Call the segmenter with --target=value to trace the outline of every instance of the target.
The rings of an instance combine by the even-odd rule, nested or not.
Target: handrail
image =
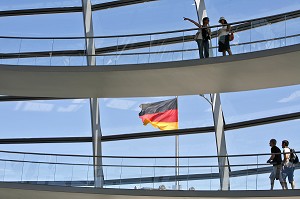
[[[49,185],[70,186],[94,186],[96,179],[92,175],[93,169],[98,168],[100,169],[99,177],[103,180],[104,187],[118,185],[122,185],[139,184],[141,188],[149,183],[153,183],[153,189],[164,182],[182,182],[187,181],[187,190],[189,189],[188,182],[198,180],[205,180],[220,179],[220,168],[229,168],[229,177],[232,181],[235,177],[252,176],[256,175],[256,190],[258,190],[257,181],[258,175],[268,173],[272,171],[272,164],[265,163],[268,157],[264,157],[259,160],[259,155],[272,155],[270,154],[259,154],[229,155],[225,157],[256,156],[255,158],[249,159],[250,163],[244,163],[240,158],[238,163],[223,165],[216,162],[210,163],[205,160],[201,162],[182,161],[179,165],[172,165],[173,161],[163,162],[157,165],[157,160],[146,163],[144,161],[138,162],[135,161],[123,163],[126,156],[121,158],[119,163],[108,164],[104,163],[98,164],[91,161],[93,157],[79,162],[73,159],[60,158],[56,157],[34,160],[32,156],[27,157],[26,154],[43,155],[46,153],[36,153],[9,151],[0,151],[5,152],[24,154],[23,156],[4,157],[0,158],[0,162],[4,167],[2,174],[3,182],[32,183]],[[295,164],[295,170],[300,170],[300,164]],[[177,174],[173,174],[174,169],[181,170]],[[195,158],[196,156],[182,156],[185,157]],[[199,157],[212,157],[210,156],[197,156]],[[152,172],[142,172],[146,170]],[[170,157],[173,158],[182,158],[180,157]],[[156,158],[165,158],[161,156]],[[248,188],[246,181],[246,189]],[[79,156],[77,155],[69,155],[72,156]],[[61,156],[63,154],[56,154]],[[16,167],[18,165],[21,167]]]
[[[114,164],[95,164],[77,163],[57,162],[36,161],[23,160],[7,159],[0,159],[0,161],[5,162],[11,162],[26,163],[39,164],[58,165],[78,166],[93,166],[106,167],[110,167],[137,168],[208,168],[215,167],[213,168],[226,167],[237,167],[256,166],[268,166],[272,165],[267,163],[257,164],[240,164],[220,165],[126,165],[122,164],[118,165]]]
[[[44,153],[30,152],[10,151],[4,150],[0,150],[0,153],[20,154],[27,155],[35,155],[52,156],[71,157],[84,157],[91,158],[95,157],[104,158],[115,158],[122,159],[120,158],[127,159],[171,159],[175,158],[186,159],[188,158],[193,159],[215,158],[226,157],[242,157],[261,156],[265,156],[275,154],[285,154],[283,153],[271,153],[251,154],[242,154],[226,155],[222,155],[198,156],[178,156],[180,157],[172,156],[99,156],[85,155],[65,154]],[[300,153],[300,151],[296,151],[296,153]]]
[[[121,53],[109,53],[103,54],[87,55],[79,53],[80,54],[71,54],[73,55],[68,54],[64,54],[62,53],[58,55],[52,55],[53,57],[56,56],[66,56],[75,57],[80,56],[97,57],[116,56],[121,56],[140,55],[160,54],[170,53],[183,52],[196,51],[199,49],[197,48],[193,48],[189,49],[174,50],[158,51],[145,52],[133,53],[123,53],[123,51],[118,51]],[[271,41],[275,41],[283,39],[298,37],[300,36],[300,32],[299,34],[295,34],[287,36],[277,37],[269,39],[258,40],[249,42],[238,43],[236,44],[231,44],[231,46],[239,46],[252,44],[266,42]],[[34,54],[31,52],[24,52],[20,53],[0,53],[0,60],[2,59],[6,59],[13,58],[9,56],[18,56],[18,58],[25,58],[29,57],[29,58],[34,56],[41,57]],[[213,46],[208,49],[213,49],[217,48],[217,46]],[[43,51],[40,52],[43,53]]]
[[[7,36],[0,36],[0,38],[7,39],[35,39],[40,40],[38,39],[44,40],[42,39],[48,40],[55,39],[59,40],[64,39],[76,39],[95,38],[112,38],[129,37],[146,36],[153,35],[168,34],[181,32],[185,32],[197,30],[200,28],[191,28],[189,29],[185,29],[169,31],[156,32],[148,33],[134,34],[122,35],[104,36],[84,37],[27,37]],[[238,21],[239,22],[228,23],[228,25],[244,24],[253,22],[261,20],[270,18],[283,16],[295,14],[299,14],[300,10],[296,10],[294,11],[288,12],[275,15],[265,16],[267,17],[254,18],[254,19]],[[206,28],[214,28],[221,27],[224,25],[213,25]]]
[[[193,49],[170,50],[164,51],[153,51],[149,52],[131,53],[122,53],[122,51],[119,52],[121,53],[109,53],[105,54],[87,55],[83,55],[86,56],[92,57],[95,56],[117,56],[125,56],[136,55],[140,55],[159,54],[169,53],[180,52],[197,51],[200,49],[196,48],[192,48]],[[288,38],[299,37],[300,35],[300,34],[295,34],[293,35],[285,36],[268,39],[258,40],[250,42],[246,42],[234,44],[231,44],[231,46],[239,46],[252,44],[266,42],[271,41],[275,41]],[[208,49],[213,49],[218,48],[218,46],[213,46]],[[30,56],[30,52],[28,55],[26,52],[26,56]],[[64,54],[60,54],[59,56],[64,56]],[[77,56],[75,55],[66,55],[69,56]],[[76,55],[79,56],[83,56],[81,55]],[[19,54],[17,53],[16,53],[14,54]],[[0,54],[1,56],[1,52]]]

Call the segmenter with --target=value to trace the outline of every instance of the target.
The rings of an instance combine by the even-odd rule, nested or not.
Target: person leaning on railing
[[[183,17],[185,18],[183,19],[191,22],[196,25],[199,29],[194,38],[198,45],[200,59],[209,57],[209,41],[211,38],[211,32],[210,28],[204,28],[209,26],[209,18],[207,17],[203,18],[202,23],[204,24],[202,25],[200,24],[191,19]]]
[[[204,17],[202,21],[203,23],[202,32],[203,42],[204,56],[205,58],[209,58],[209,41],[211,38],[211,29],[207,27],[209,27],[209,19],[208,17]]]
[[[232,54],[230,47],[230,43],[229,45],[230,38],[231,26],[229,25],[224,17],[222,17],[219,19],[219,23],[223,24],[222,25],[218,32],[218,51],[223,53],[223,56],[226,56],[226,51],[227,51],[229,55],[233,55]]]

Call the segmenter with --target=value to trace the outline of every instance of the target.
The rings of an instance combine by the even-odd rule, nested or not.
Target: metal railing
[[[180,30],[140,34],[105,36],[97,36],[93,37],[95,42],[96,54],[91,56],[95,56],[97,65],[110,65],[139,64],[199,59],[198,47],[193,37],[198,29],[186,29]],[[85,37],[22,37],[0,36],[0,64],[9,65],[19,65],[72,66],[86,66]],[[231,23],[235,38],[231,43],[231,47],[233,54],[237,54],[253,52],[292,45],[300,43],[300,34],[298,26],[299,22],[300,10],[291,12],[260,18]],[[221,25],[211,26],[212,34],[210,53],[210,57],[217,57],[222,55],[218,51],[218,43],[217,34]]]
[[[7,151],[1,150],[0,167],[0,181],[7,182],[12,182],[55,185],[66,186],[93,186],[94,178],[94,166],[99,167],[103,170],[104,188],[149,189],[174,189],[175,182],[179,182],[181,190],[220,190],[218,157],[229,158],[230,166],[230,176],[231,190],[260,190],[269,189],[269,181],[268,176],[273,167],[265,162],[270,158],[270,153],[258,154],[251,154],[220,156],[183,156],[179,157],[169,156],[150,156],[146,157],[140,156],[101,156],[103,163],[102,165],[93,165],[93,156],[87,155],[58,154],[36,153]],[[295,178],[299,180],[298,172],[299,166],[296,164]],[[174,167],[175,159],[179,159],[179,165]],[[175,175],[175,168],[179,168],[179,174]]]

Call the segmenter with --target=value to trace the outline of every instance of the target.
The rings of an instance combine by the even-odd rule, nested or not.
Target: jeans
[[[286,178],[288,178],[288,180],[291,184],[294,180],[294,171],[295,167],[291,166],[283,166],[282,174],[283,178],[283,181],[286,182]]]
[[[198,45],[200,59],[205,58],[209,58],[209,40],[207,40],[197,39],[196,41]]]

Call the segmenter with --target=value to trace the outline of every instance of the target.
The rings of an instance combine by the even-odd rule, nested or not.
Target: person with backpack
[[[203,25],[200,24],[191,19],[184,17],[184,21],[185,20],[189,21],[196,25],[199,29],[194,38],[197,43],[199,51],[199,55],[200,59],[207,58],[209,58],[209,41],[211,38],[211,31],[209,27],[208,29],[209,23],[209,19],[208,17],[204,17],[202,21]]]
[[[283,140],[282,142],[283,154],[284,160],[283,158],[283,163],[282,176],[285,189],[289,189],[288,188],[286,180],[287,177],[290,184],[291,184],[291,188],[294,189],[295,189],[294,172],[295,167],[294,163],[296,163],[296,155],[294,150],[289,148],[289,144],[288,140]]]
[[[230,47],[229,40],[230,42],[230,37],[234,35],[231,33],[230,35],[231,30],[231,26],[229,25],[224,17],[222,17],[219,19],[219,23],[223,25],[222,26],[219,30],[218,33],[218,51],[221,52],[222,52],[223,56],[226,56],[226,51],[227,51],[229,55],[233,55],[232,54]]]
[[[273,190],[274,186],[274,183],[275,179],[280,181],[282,188],[282,189],[286,189],[285,188],[282,176],[282,163],[281,150],[276,146],[277,142],[276,139],[271,139],[269,143],[269,144],[271,148],[271,156],[267,162],[273,165],[273,168],[269,178],[270,178],[271,188],[270,190]]]

